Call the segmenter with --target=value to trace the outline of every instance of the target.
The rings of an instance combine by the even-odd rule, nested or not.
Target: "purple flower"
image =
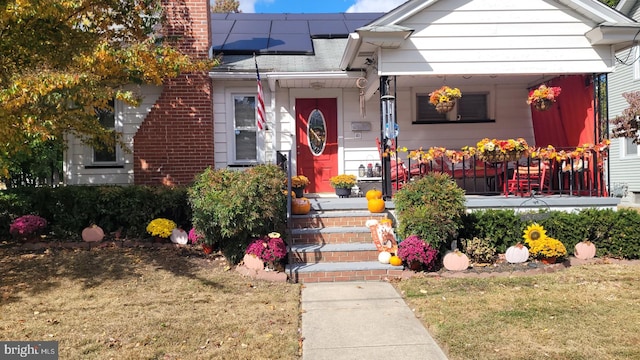
[[[281,238],[277,237],[273,238],[267,236],[262,238],[256,239],[248,246],[245,252],[247,254],[253,255],[261,259],[262,261],[267,262],[277,261],[285,257],[287,253],[286,246],[284,242]]]
[[[438,252],[429,244],[416,235],[411,235],[401,242],[398,246],[398,256],[405,262],[409,264],[414,261],[419,262],[431,270],[435,264],[435,260]]]
[[[47,221],[43,218],[39,216],[35,215],[25,215],[15,219],[10,226],[10,234],[15,237],[25,237],[35,235],[45,229],[47,225]]]

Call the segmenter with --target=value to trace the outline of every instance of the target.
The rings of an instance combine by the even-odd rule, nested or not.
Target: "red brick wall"
[[[134,184],[155,185],[184,185],[192,182],[195,175],[214,164],[212,83],[206,72],[201,73],[183,74],[177,78],[168,80],[164,84],[162,93],[136,134],[134,138]],[[177,40],[177,46],[184,52],[195,58],[207,58],[210,44],[208,23],[210,18],[208,0],[180,0],[176,1],[162,0],[168,23],[164,28],[164,36]]]

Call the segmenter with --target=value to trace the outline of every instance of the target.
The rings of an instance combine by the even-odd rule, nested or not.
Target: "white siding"
[[[622,94],[626,92],[640,91],[640,79],[634,78],[634,69],[637,65],[636,52],[623,51],[617,54],[618,58],[626,62],[626,65],[620,62],[616,65],[614,73],[608,75],[608,88],[609,92],[608,101],[609,118],[612,119],[621,114],[624,109],[629,107],[627,101],[623,98]],[[616,186],[620,184],[627,184],[629,193],[640,193],[640,156],[623,156],[622,146],[624,143],[624,139],[611,139],[610,158],[609,156],[610,168],[610,182],[612,186]]]
[[[116,124],[120,125],[123,135],[123,140],[128,147],[130,151],[121,151],[117,167],[92,167],[93,151],[91,147],[83,144],[80,139],[71,135],[67,136],[68,148],[64,155],[64,163],[65,183],[69,185],[81,185],[100,184],[123,185],[133,184],[134,180],[133,167],[133,137],[162,92],[162,87],[144,86],[139,90],[144,99],[139,107],[133,107],[118,101],[115,105]]]
[[[383,49],[379,62],[379,70],[383,74],[493,74],[498,69],[502,74],[586,73],[609,72],[613,64],[613,58],[608,46],[592,47],[584,34],[593,28],[596,24],[555,2],[540,0],[514,1],[482,0],[468,1],[459,0],[437,2],[399,25],[414,29],[414,34],[398,49]]]

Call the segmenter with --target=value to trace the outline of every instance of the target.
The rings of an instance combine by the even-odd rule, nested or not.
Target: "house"
[[[222,65],[211,70],[207,81],[201,74],[185,75],[159,89],[144,89],[149,95],[143,106],[135,109],[116,104],[115,125],[124,131],[132,152],[121,152],[112,164],[96,164],[90,150],[72,139],[65,161],[67,184],[105,183],[186,184],[205,166],[240,168],[260,163],[277,163],[277,152],[289,153],[293,172],[311,177],[310,192],[330,192],[329,177],[342,173],[358,174],[359,167],[382,162],[377,140],[383,144],[414,149],[438,146],[454,149],[476,144],[481,138],[525,138],[529,144],[574,147],[586,142],[596,143],[607,135],[600,132],[604,119],[597,113],[601,102],[594,89],[601,87],[604,76],[615,68],[614,53],[631,45],[639,28],[637,22],[595,0],[540,0],[516,1],[476,0],[411,0],[385,14],[205,14],[194,10],[190,17],[189,49],[201,57],[209,40],[212,56],[222,55]],[[552,111],[537,113],[526,102],[529,91],[541,84],[563,87],[563,93]],[[451,113],[439,114],[427,101],[429,93],[444,85],[460,88],[463,96]],[[255,125],[256,65],[262,78],[268,130],[258,131]],[[196,9],[202,1],[184,1],[188,9]],[[197,31],[204,23],[211,24],[210,32]]]
[[[621,197],[621,204],[630,205],[638,205],[640,201],[640,154],[638,146],[629,138],[612,139],[609,158],[610,168],[609,176],[612,189],[612,195]],[[622,93],[640,91],[640,63],[638,59],[640,55],[640,47],[635,43],[634,46],[616,53],[616,59],[615,70],[608,77],[608,91],[609,97],[608,104],[609,118],[612,119],[621,114],[623,110],[629,107],[628,102],[623,98]],[[621,0],[615,9],[636,20],[640,20],[640,3],[636,0]]]

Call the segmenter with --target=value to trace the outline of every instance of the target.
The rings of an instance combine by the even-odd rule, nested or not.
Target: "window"
[[[416,94],[416,119],[414,123],[419,124],[459,122],[494,122],[490,118],[488,105],[489,93],[477,92],[479,93],[463,93],[462,98],[457,99],[455,108],[451,112],[443,114],[438,113],[433,105],[429,103],[429,94]]]
[[[94,109],[101,125],[106,129],[111,130],[114,138],[114,145],[107,147],[99,147],[93,148],[93,164],[113,164],[117,163],[119,151],[118,147],[115,144],[116,131],[115,102],[112,100],[108,103],[109,107],[105,109]]]
[[[257,132],[255,107],[256,95],[249,96],[241,95],[233,95],[233,110],[234,148],[233,162],[240,163],[253,162],[257,162]]]

